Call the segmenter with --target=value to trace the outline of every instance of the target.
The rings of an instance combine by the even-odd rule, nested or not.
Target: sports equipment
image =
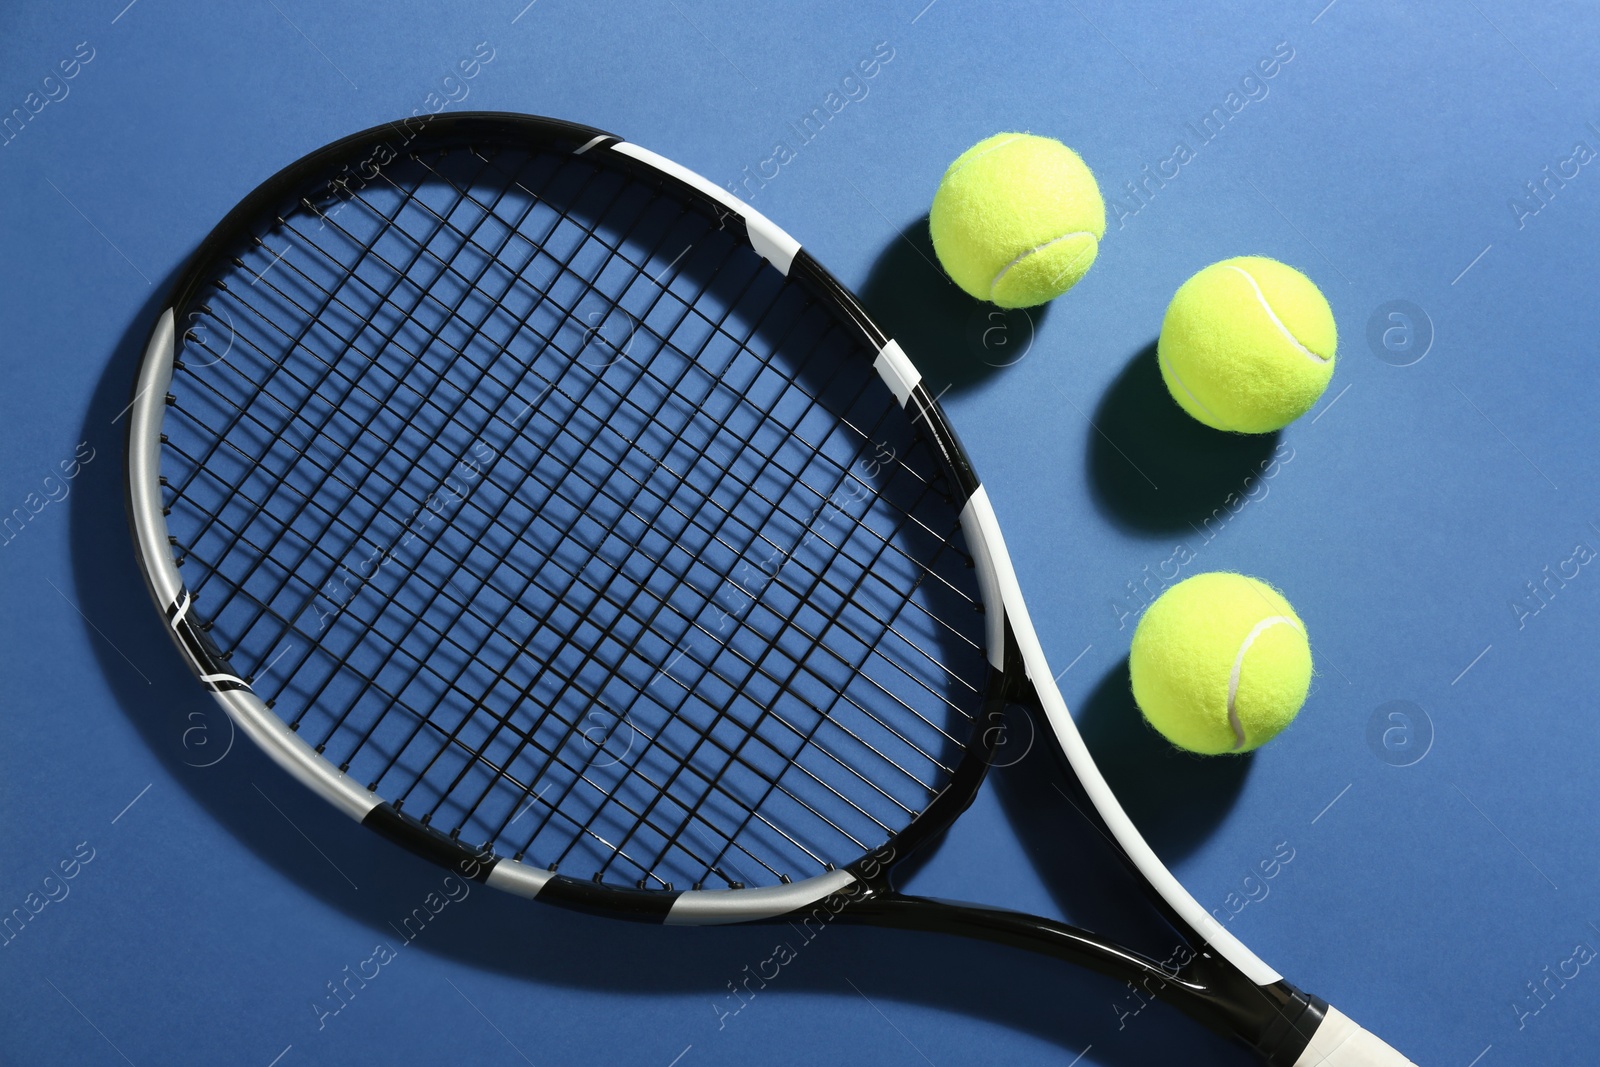
[[[1165,314],[1158,346],[1160,369],[1170,394],[1191,416],[1216,429],[1247,433],[1265,433],[1280,429],[1309,410],[1326,389],[1334,368],[1337,332],[1331,309],[1313,281],[1289,266],[1264,257],[1246,256],[1220,261],[1196,273],[1177,290]]]
[[[1253,578],[1224,571],[1194,575],[1163,592],[1144,614],[1133,637],[1129,663],[1135,699],[1148,721],[1174,745],[1203,754],[1250,751],[1271,739],[1294,719],[1305,700],[1312,676],[1312,658],[1304,626],[1285,598],[1269,585]]]
[[[1093,175],[1078,155],[1058,140],[1022,133],[1000,133],[979,142],[956,159],[945,172],[932,203],[928,221],[935,251],[950,277],[968,294],[1006,308],[1029,307],[1049,301],[1074,286],[1092,265],[1105,230],[1105,207]]]
[[[587,127],[521,116],[467,113],[416,119],[359,133],[295,162],[245,198],[200,245],[154,329],[135,386],[126,464],[130,516],[143,575],[184,659],[242,731],[338,811],[463,875],[529,898],[661,924],[834,920],[954,933],[1014,944],[1137,983],[1282,1065],[1406,1062],[1322,1001],[1290,987],[1181,888],[1123,814],[1080,739],[1043,658],[986,493],[909,358],[792,237],[717,185],[650,151]],[[1058,921],[899,894],[890,881],[901,859],[948,827],[981,785],[1007,701],[1036,701],[1099,819],[1191,950],[1164,965]]]

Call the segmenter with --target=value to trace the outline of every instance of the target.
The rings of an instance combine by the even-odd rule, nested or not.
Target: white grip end
[[[1322,1022],[1294,1067],[1416,1067],[1411,1061],[1371,1033],[1362,1028],[1336,1009],[1330,1006]]]

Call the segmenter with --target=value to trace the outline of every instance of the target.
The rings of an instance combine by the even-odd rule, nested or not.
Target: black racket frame
[[[1215,1031],[1242,1040],[1270,1064],[1294,1067],[1327,1011],[1327,1003],[1284,982],[1258,986],[1205,942],[1155,890],[1139,879],[1156,910],[1194,951],[1183,966],[1170,967],[1065,923],[1002,909],[901,894],[892,887],[895,865],[943,833],[972,802],[985,778],[1008,703],[1041,707],[1008,624],[1003,668],[990,668],[986,695],[964,754],[945,789],[885,845],[845,868],[856,877],[835,920],[954,935],[1008,945],[1089,968],[1165,1000]],[[350,194],[377,178],[390,160],[425,149],[501,144],[571,152],[609,148],[621,139],[597,129],[556,119],[506,113],[473,112],[414,117],[362,131],[325,146],[288,165],[240,201],[200,244],[177,279],[169,305],[178,323],[204,295],[204,287],[257,221],[294,206],[320,180],[326,180],[318,206]],[[383,802],[369,812],[362,824],[432,862],[484,882],[501,858],[434,829]],[[538,893],[538,900],[593,913],[655,923],[665,922],[677,893],[600,884],[557,874]],[[931,445],[962,504],[980,485],[965,452],[934,398],[918,384],[907,397],[908,410]],[[872,351],[880,350],[890,340],[847,289],[801,247],[787,272],[852,324]],[[185,659],[198,677],[231,672],[198,607],[174,620],[170,605],[157,602]],[[669,190],[723,224],[745,229],[745,216],[681,179],[619,152],[605,162]],[[818,901],[786,913],[753,921],[776,923],[805,919]],[[1066,758],[1052,737],[1049,747],[1071,780]],[[1116,848],[1131,871],[1134,864]]]

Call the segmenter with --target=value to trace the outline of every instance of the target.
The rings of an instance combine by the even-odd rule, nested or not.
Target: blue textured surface
[[[1592,12],[1575,3],[1386,6],[1357,0],[1212,5],[1174,20],[1166,5],[1081,2],[1004,10],[950,0],[789,12],[699,0],[609,7],[523,0],[459,10],[399,3],[360,17],[288,0],[232,8],[121,0],[0,14],[0,232],[7,388],[0,392],[0,512],[30,514],[3,539],[4,909],[44,905],[0,947],[1,1060],[22,1064],[435,1062],[660,1064],[1072,1062],[1245,1063],[1238,1051],[1101,980],[1000,950],[886,932],[827,929],[743,1006],[727,989],[770,957],[783,929],[665,930],[610,923],[445,885],[442,874],[339,821],[227,731],[163,637],[132,568],[118,485],[123,411],[138,354],[172,272],[235,200],[284,163],[341,134],[436,105],[545,113],[607,128],[742,190],[859,291],[927,370],[989,486],[1066,697],[1151,840],[1195,894],[1286,976],[1333,1001],[1424,1065],[1588,1063],[1600,1031],[1600,980],[1584,962],[1600,942],[1595,705],[1600,461],[1594,448],[1597,93]],[[1123,663],[1143,584],[1214,567],[1247,570],[1283,587],[1310,628],[1321,674],[1301,720],[1248,762],[1204,763],[1164,753],[1132,719]],[[1199,433],[1161,393],[1151,348],[1169,294],[1200,265],[1243,252],[1280,257],[1320,282],[1341,326],[1340,362],[1323,406],[1273,440],[1242,442]],[[972,141],[1012,127],[1058,136],[1083,153],[1113,205],[1111,229],[1088,279],[1043,314],[994,321],[931,270],[921,222],[941,168]],[[1002,772],[914,880],[913,889],[1069,915],[1162,951],[1118,885],[1078,885],[1100,848],[1032,755]],[[348,968],[374,975],[344,1003],[326,998]],[[494,52],[470,81],[446,80],[482,41]],[[1430,344],[1384,334],[1394,303]],[[806,141],[795,130],[816,107],[831,114]]]

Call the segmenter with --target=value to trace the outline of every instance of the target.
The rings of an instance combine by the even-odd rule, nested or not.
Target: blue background
[[[466,95],[449,107],[547,113],[601,127],[734,183],[882,41],[894,54],[752,200],[860,292],[924,368],[983,473],[1062,688],[1134,816],[1197,897],[1284,975],[1341,1006],[1423,1065],[1591,1063],[1600,1036],[1600,966],[1540,998],[1525,986],[1600,943],[1600,862],[1594,847],[1598,575],[1583,564],[1600,544],[1595,448],[1597,165],[1566,164],[1577,142],[1600,151],[1599,35],[1587,5],[1466,1],[979,5],[968,0],[764,7],[723,2],[376,4],[367,13],[302,1],[34,4],[0,13],[0,116],[44,91],[43,79],[87,41],[94,57],[0,148],[0,515],[53,500],[0,546],[0,911],[22,906],[60,862],[93,852],[0,950],[0,1060],[17,1063],[1248,1063],[1248,1056],[1114,983],[1001,949],[881,931],[831,928],[734,1016],[726,985],[769,955],[781,929],[654,930],[527,905],[484,889],[450,905],[406,944],[394,929],[443,876],[321,807],[240,739],[196,690],[158,624],[132,566],[119,488],[122,416],[143,342],[167,283],[206,231],[257,182],[308,150],[355,130],[461,95],[445,78],[481,41],[494,53]],[[1178,570],[1243,569],[1285,589],[1307,622],[1320,673],[1306,710],[1284,736],[1248,760],[1201,761],[1165,749],[1140,724],[1126,694],[1126,652],[1140,602]],[[1274,439],[1227,439],[1188,422],[1163,394],[1150,347],[1171,292],[1195,269],[1235,253],[1267,254],[1298,266],[1320,283],[1338,318],[1342,344],[1332,386],[1317,409]],[[924,216],[941,169],[971,142],[1025,128],[1076,146],[1099,176],[1113,219],[1084,283],[1045,311],[992,319],[929,264]],[[1166,954],[1121,882],[1078,885],[1105,852],[1015,722],[1014,764],[999,771],[910,888],[1062,914]],[[312,1005],[382,941],[396,957],[334,1015]],[[1129,193],[1183,139],[1194,158],[1162,184]],[[1204,143],[1186,125],[1223,106],[1223,131]],[[1276,49],[1293,57],[1246,84]]]

